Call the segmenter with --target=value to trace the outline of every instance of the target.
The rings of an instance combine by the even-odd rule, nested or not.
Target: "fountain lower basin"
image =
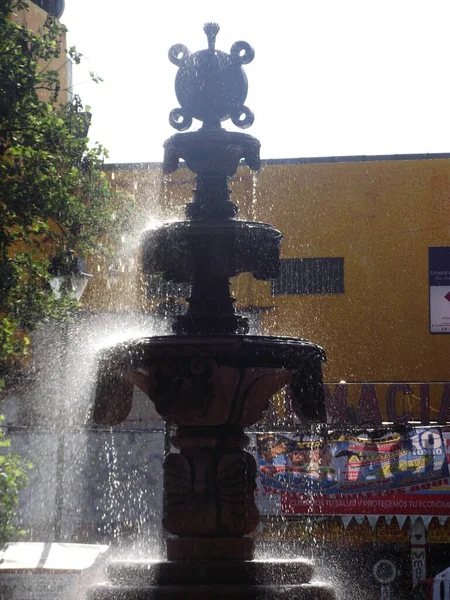
[[[330,600],[336,597],[329,585],[313,582],[313,563],[307,560],[253,560],[253,539],[247,536],[257,527],[259,516],[254,497],[256,466],[253,456],[243,450],[249,441],[243,430],[258,422],[271,397],[284,386],[291,386],[292,405],[305,420],[321,422],[325,419],[321,366],[326,354],[320,347],[305,340],[277,337],[225,335],[221,336],[160,336],[131,341],[108,350],[101,356],[94,417],[97,422],[115,424],[126,418],[131,406],[133,386],[137,386],[149,396],[161,416],[177,428],[171,442],[180,452],[167,455],[164,464],[164,529],[172,535],[167,540],[167,561],[119,561],[111,563],[108,570],[109,581],[95,587],[89,595],[89,600],[140,600],[146,598],[196,599],[209,598]]]
[[[144,600],[164,598],[177,599],[211,600],[232,598],[246,600],[285,600],[334,600],[335,596],[330,586],[323,583],[311,581],[314,573],[313,562],[306,559],[281,560],[224,561],[220,560],[198,561],[117,561],[110,564],[108,570],[109,581],[98,586],[89,593],[89,600]]]

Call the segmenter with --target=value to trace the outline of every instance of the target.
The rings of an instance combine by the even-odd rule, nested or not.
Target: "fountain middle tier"
[[[156,229],[147,231],[143,241],[143,269],[148,274],[161,273],[165,280],[177,282],[192,282],[199,270],[229,278],[241,273],[250,272],[258,279],[265,280],[276,278],[279,272],[279,250],[283,235],[270,224],[259,222],[235,220],[214,221],[198,220],[196,221],[183,221],[168,223]]]
[[[169,223],[146,233],[143,245],[143,261],[144,271],[148,274],[161,274],[162,278],[167,281],[192,284],[191,294],[187,299],[189,306],[186,315],[178,316],[173,323],[173,331],[177,334],[204,335],[237,334],[247,333],[249,328],[247,319],[236,314],[234,308],[234,300],[230,293],[230,278],[240,273],[251,272],[257,279],[266,280],[277,277],[279,267],[279,250],[282,239],[281,233],[271,225],[265,223],[241,221],[232,219],[228,220],[200,219]]]
[[[133,386],[138,386],[153,401],[158,412],[168,422],[183,427],[220,427],[224,431],[252,426],[260,419],[272,396],[286,385],[290,385],[293,408],[302,419],[311,422],[322,422],[326,421],[321,366],[325,359],[324,349],[306,340],[277,337],[226,335],[221,336],[163,336],[143,338],[118,345],[104,351],[99,358],[97,391],[93,416],[96,423],[114,425],[124,420],[130,410]]]

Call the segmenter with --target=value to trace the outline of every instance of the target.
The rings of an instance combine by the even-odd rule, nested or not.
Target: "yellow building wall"
[[[69,92],[70,78],[70,65],[69,60],[66,54],[66,34],[61,35],[61,54],[59,58],[52,60],[49,66],[42,62],[42,67],[53,70],[58,71],[61,88],[58,99],[60,103],[64,104],[68,102],[70,96]],[[36,33],[40,30],[45,23],[48,16],[47,12],[29,0],[27,10],[21,10],[16,13],[11,15],[12,19],[21,25]],[[48,97],[48,90],[36,90],[40,100],[46,100]]]
[[[186,184],[186,170],[181,170],[174,174],[169,190],[168,183],[163,177],[160,165],[154,163],[139,169],[128,170],[120,168],[106,171],[111,188],[125,192],[132,200],[136,209],[131,225],[131,230],[123,237],[123,247],[112,260],[94,256],[86,257],[89,272],[95,275],[87,287],[82,300],[84,305],[94,312],[150,312],[155,310],[162,299],[146,300],[146,281],[141,268],[141,241],[143,233],[148,229],[160,225],[172,215],[179,219],[183,218],[183,201]]]
[[[241,218],[270,222],[284,234],[280,258],[344,257],[345,294],[272,296],[270,283],[255,281],[251,275],[240,275],[232,285],[239,307],[257,306],[261,309],[261,332],[270,335],[305,337],[325,347],[328,358],[324,371],[326,381],[367,382],[418,381],[441,382],[450,380],[450,335],[429,334],[428,247],[450,245],[449,228],[450,158],[406,160],[369,160],[358,162],[340,162],[267,164],[255,177],[247,168],[240,168],[232,184],[232,200],[238,204]],[[114,294],[106,289],[107,271],[98,268],[99,276],[91,282],[86,302],[93,310],[153,310],[159,301],[147,302],[145,298],[145,282],[140,271],[139,238],[146,227],[168,219],[184,219],[184,204],[191,199],[194,176],[184,168],[164,180],[158,165],[149,165],[139,169],[115,165],[106,171],[113,184],[134,194],[140,207],[134,239],[136,250],[132,269],[124,270],[121,281],[126,294]],[[400,415],[404,403],[399,396],[397,404]],[[431,392],[442,395],[441,384]],[[414,387],[412,396],[419,396]],[[411,396],[405,403],[411,405]]]
[[[449,379],[450,335],[429,334],[428,246],[450,245],[449,228],[450,159],[419,160],[282,165],[269,165],[262,170],[258,183],[259,192],[255,215],[258,220],[268,220],[283,232],[282,258],[307,257],[344,257],[345,291],[343,295],[279,296],[273,299],[277,309],[263,318],[264,330],[269,334],[293,335],[312,339],[326,349],[328,357],[326,376],[331,381],[434,381]]]
[[[58,96],[58,102],[64,104],[68,103],[70,95],[69,91],[71,66],[66,53],[66,35],[64,34],[60,37],[61,43],[61,54],[59,58],[52,60],[49,64],[42,62],[41,67],[50,70],[54,70],[58,72],[61,89]],[[29,0],[27,3],[27,8],[11,13],[9,18],[13,21],[37,34],[45,23],[48,17],[48,13]],[[46,256],[51,255],[52,243],[48,238],[40,237],[38,254]],[[14,254],[29,251],[29,246],[26,242],[16,241],[10,249],[11,258]],[[38,88],[37,95],[40,100],[45,101],[49,99],[49,91]],[[59,227],[52,219],[49,224],[52,231],[58,231]],[[16,335],[21,338],[26,335],[23,330],[19,330]],[[24,359],[23,366],[28,366],[29,354]]]

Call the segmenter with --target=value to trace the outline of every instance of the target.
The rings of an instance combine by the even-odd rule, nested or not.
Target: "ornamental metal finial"
[[[207,35],[208,41],[208,50],[214,52],[215,50],[215,43],[216,37],[220,29],[219,25],[216,23],[206,23],[203,28],[206,35]]]
[[[172,46],[169,51],[169,60],[179,68],[175,82],[175,92],[181,107],[170,111],[169,122],[178,131],[185,131],[191,126],[193,118],[203,122],[202,130],[220,130],[222,121],[230,118],[235,126],[246,129],[254,122],[254,115],[244,104],[247,95],[248,83],[242,65],[250,63],[254,57],[254,50],[246,41],[239,41],[233,44],[229,54],[215,49],[215,43],[220,27],[214,23],[208,23],[203,27],[208,39],[208,48],[192,54],[182,43]]]

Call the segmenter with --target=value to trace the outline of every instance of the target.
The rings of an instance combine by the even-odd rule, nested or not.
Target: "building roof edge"
[[[270,165],[310,164],[341,163],[366,162],[399,161],[424,160],[450,159],[450,153],[419,153],[415,154],[372,155],[337,156],[323,157],[261,159],[261,166]],[[131,163],[106,163],[102,166],[104,170],[148,170],[161,167],[161,162],[133,162]],[[184,166],[183,162],[180,166]]]

